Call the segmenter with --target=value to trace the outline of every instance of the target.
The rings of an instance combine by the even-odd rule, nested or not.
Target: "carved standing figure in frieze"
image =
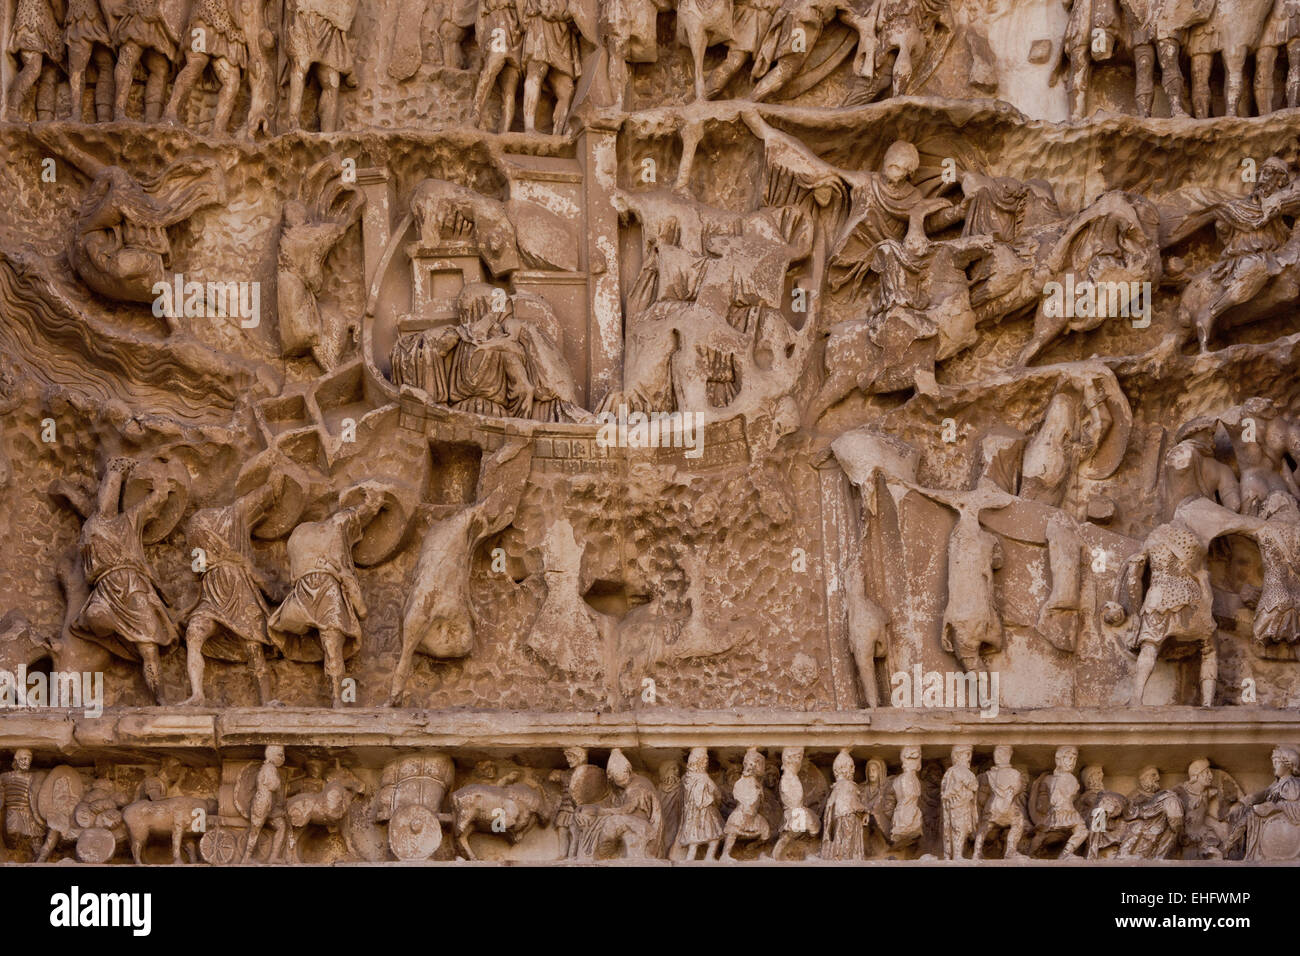
[[[855,781],[855,767],[853,757],[847,749],[842,749],[837,755],[832,765],[835,780],[829,792],[823,816],[823,832],[821,860],[862,860],[865,856],[864,844],[867,808],[861,791]]]
[[[343,78],[352,76],[354,60],[350,42],[350,34],[358,0],[288,0],[289,4],[285,43],[290,69],[290,86],[287,123],[290,129],[298,129],[302,120],[302,107],[307,75],[314,69],[320,83],[319,126],[321,132],[335,132],[339,129],[340,111],[339,91]]]
[[[952,750],[952,764],[944,773],[941,784],[941,794],[943,829],[943,850],[945,859],[964,859],[968,842],[975,833],[978,819],[977,795],[978,791],[978,780],[970,766],[973,750],[970,745],[955,745]]]
[[[144,97],[144,122],[156,124],[163,114],[165,87],[173,65],[177,60],[180,40],[176,28],[169,22],[161,0],[126,0],[125,12],[114,28],[112,39],[118,51],[114,80],[115,88],[114,119],[119,122],[127,120],[126,109],[132,88],[133,78],[137,64],[143,61],[147,75]]]
[[[982,859],[984,843],[995,828],[1006,830],[1004,859],[1023,858],[1019,845],[1028,823],[1025,804],[1025,776],[1011,764],[1012,748],[1007,745],[998,745],[994,750],[994,766],[980,775],[981,809],[975,831],[975,838],[972,859]]]
[[[95,70],[94,115],[99,122],[107,122],[113,119],[114,92],[114,49],[100,0],[69,0],[64,25],[64,42],[67,51],[69,84],[70,118],[75,121],[84,121],[83,94],[87,67],[93,62]]]
[[[1066,841],[1058,855],[1061,860],[1073,856],[1088,836],[1087,826],[1074,802],[1080,788],[1075,772],[1078,762],[1078,748],[1067,745],[1056,748],[1054,770],[1041,776],[1036,782],[1030,796],[1031,806],[1036,809],[1037,828],[1029,849],[1029,855],[1034,856],[1051,835],[1066,833]]]
[[[185,106],[191,91],[206,68],[210,66],[220,85],[212,131],[215,136],[227,135],[237,96],[240,91],[245,68],[249,61],[248,41],[243,30],[232,15],[227,0],[194,0],[186,33],[192,39],[185,53],[185,64],[176,78],[163,118],[164,122],[180,125],[180,110]]]
[[[766,760],[763,754],[755,748],[749,748],[743,758],[741,778],[732,786],[732,796],[737,804],[729,815],[724,826],[725,839],[721,859],[727,861],[733,861],[732,852],[738,840],[766,843],[770,839],[771,828],[762,811],[764,796],[764,779],[766,771]]]
[[[708,773],[708,752],[706,748],[698,747],[691,750],[687,759],[687,770],[682,779],[683,802],[681,823],[676,842],[685,849],[685,860],[694,860],[697,848],[704,847],[701,859],[710,861],[715,859],[723,834],[723,821],[718,807],[721,797],[721,790]]]
[[[15,77],[9,91],[8,110],[17,118],[27,94],[35,87],[37,91],[35,109],[37,121],[53,121],[58,72],[62,64],[63,42],[62,30],[63,0],[18,0],[14,9],[13,31],[8,40],[8,50],[21,60],[22,68]],[[3,107],[0,103],[0,119],[4,118]]]
[[[476,24],[476,35],[484,53],[474,96],[472,119],[475,126],[482,127],[488,97],[498,84],[503,107],[498,132],[509,133],[514,121],[517,93],[523,62],[522,44],[523,38],[518,0],[480,0]]]

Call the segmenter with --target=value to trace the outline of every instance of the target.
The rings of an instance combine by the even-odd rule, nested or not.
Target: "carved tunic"
[[[204,653],[215,658],[241,661],[245,659],[245,651],[241,644],[252,641],[269,644],[266,628],[267,607],[255,579],[246,518],[241,504],[237,502],[226,507],[199,511],[191,519],[188,543],[205,551],[206,569],[200,584],[200,597],[190,620],[205,618],[222,626],[238,638],[239,642],[230,642],[220,633],[204,643]]]
[[[1205,553],[1194,533],[1178,525],[1168,524],[1159,527],[1148,537],[1146,547],[1150,568],[1150,584],[1141,611],[1137,645],[1155,644],[1158,648],[1169,638],[1193,641],[1212,640],[1215,628],[1212,612],[1212,596],[1208,573],[1205,569]]]
[[[136,513],[128,512],[108,517],[93,513],[84,524],[80,546],[86,581],[92,590],[70,630],[75,636],[101,644],[117,655],[129,659],[138,659],[138,654],[130,645],[148,643],[166,646],[176,640],[178,635],[155,588],[143,548]]]
[[[299,65],[315,63],[343,74],[352,73],[354,63],[347,37],[355,10],[355,3],[339,2],[332,0],[298,0],[294,7],[287,34],[287,49],[292,60]]]
[[[1079,789],[1079,783],[1076,777],[1071,773],[1056,771],[1049,776],[1046,783],[1048,804],[1044,830],[1073,829],[1083,825],[1083,821],[1074,801]]]
[[[524,17],[523,60],[525,65],[537,62],[546,64],[550,69],[576,79],[581,73],[580,54],[578,40],[570,26],[566,0],[524,0]]]
[[[1263,642],[1296,644],[1300,639],[1300,578],[1296,562],[1300,555],[1300,526],[1275,520],[1264,524],[1256,534],[1261,554],[1263,569],[1262,587],[1255,618],[1254,631],[1256,639]]]
[[[979,655],[983,645],[998,651],[1003,641],[1002,622],[995,602],[993,571],[1001,562],[1001,547],[997,537],[981,528],[974,514],[960,518],[949,539],[948,599],[944,615],[943,644],[945,649],[963,659]]]
[[[268,624],[271,639],[290,660],[317,661],[323,659],[320,647],[303,638],[312,631],[336,630],[345,634],[344,657],[352,656],[360,648],[361,626],[356,607],[364,606],[351,554],[352,545],[360,538],[361,529],[356,511],[346,510],[324,521],[302,524],[295,528],[288,541],[288,553],[293,585],[287,597],[273,613]]]
[[[231,17],[225,0],[195,0],[189,26],[191,31],[198,29],[205,30],[204,43],[207,54],[213,58],[222,59],[242,69],[247,63],[247,50],[244,35]]]
[[[770,826],[761,811],[761,805],[764,793],[761,782],[754,776],[742,776],[733,787],[733,797],[737,802],[737,806],[728,817],[725,826],[725,833],[739,838],[765,841],[770,838]]]
[[[734,4],[731,48],[751,53],[757,51],[771,24],[774,15],[781,5],[780,0],[739,0]]]
[[[481,0],[475,32],[479,43],[488,52],[496,52],[499,44],[504,43],[506,62],[519,66],[522,62],[522,32],[516,0]]]
[[[1245,860],[1269,859],[1261,844],[1261,834],[1265,825],[1276,826],[1275,819],[1280,818],[1296,828],[1300,828],[1300,778],[1290,775],[1275,781],[1266,791],[1264,801],[1256,804],[1249,810],[1245,819]]]
[[[56,20],[50,0],[18,0],[15,10],[14,24],[9,48],[14,54],[29,53],[41,54],[57,65],[62,62],[62,33]]]
[[[113,45],[118,48],[127,43],[134,43],[143,48],[156,50],[170,61],[175,61],[177,54],[177,40],[162,13],[160,0],[127,0],[125,14],[118,23],[113,33]]]
[[[831,788],[825,812],[824,831],[821,855],[822,859],[835,860],[859,860],[865,858],[863,817],[866,810],[859,788],[852,780],[837,780]]]
[[[920,802],[922,787],[919,775],[915,772],[905,770],[896,777],[893,782],[895,806],[892,818],[891,841],[897,845],[921,836],[923,829],[923,818]]]
[[[64,42],[69,48],[79,43],[97,43],[111,47],[111,40],[105,20],[97,0],[69,0],[64,27]]]
[[[7,835],[30,838],[40,837],[44,831],[33,810],[32,805],[33,774],[29,771],[15,770],[0,774],[0,793],[3,797],[4,817],[4,830]]]
[[[951,767],[944,775],[941,785],[941,797],[945,822],[952,830],[963,829],[968,832],[973,830],[977,821],[977,808],[976,795],[978,787],[978,779],[968,767]]]
[[[723,821],[718,806],[721,793],[717,785],[706,773],[690,771],[683,776],[682,783],[683,799],[682,814],[676,842],[682,846],[711,842],[720,839],[723,834]]]

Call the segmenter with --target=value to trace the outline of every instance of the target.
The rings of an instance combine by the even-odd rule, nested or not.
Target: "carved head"
[[[1271,759],[1275,775],[1279,779],[1294,775],[1300,771],[1300,752],[1295,748],[1287,746],[1278,746],[1272,752]]]
[[[1138,778],[1139,788],[1146,793],[1154,793],[1158,790],[1160,781],[1160,772],[1156,766],[1148,766],[1141,769]]]
[[[847,749],[841,749],[834,760],[832,767],[836,779],[847,780],[852,781],[855,774],[855,764],[852,756]]]
[[[661,788],[676,786],[680,782],[681,770],[679,763],[675,760],[667,760],[658,767],[657,774]]]
[[[953,766],[958,766],[969,767],[972,756],[974,750],[970,745],[960,744],[953,747],[951,753],[951,758]]]
[[[1058,772],[1073,773],[1077,765],[1078,755],[1078,749],[1073,746],[1067,745],[1057,748],[1055,755],[1056,769]]]
[[[32,764],[33,754],[31,750],[26,748],[22,748],[15,751],[13,761],[13,765],[15,769],[24,771],[29,770]]]
[[[914,145],[905,141],[896,141],[887,150],[884,159],[883,170],[885,178],[891,185],[898,185],[909,180],[919,167],[919,153]]]
[[[804,749],[801,747],[788,747],[783,749],[781,757],[781,765],[783,772],[794,774],[798,773],[803,763],[804,757]]]
[[[1188,768],[1188,778],[1189,782],[1194,782],[1202,786],[1209,786],[1213,781],[1213,775],[1209,761],[1204,759],[1199,759],[1192,762]]]
[[[904,771],[911,772],[916,772],[920,770],[922,758],[921,747],[913,745],[902,748],[900,757]]]
[[[749,748],[746,752],[742,764],[742,770],[745,775],[756,777],[760,777],[764,775],[766,767],[766,761],[764,755],[755,748]]]
[[[993,757],[995,765],[1001,767],[1009,766],[1013,755],[1013,748],[1009,745],[1003,745],[995,746]]]
[[[570,747],[564,749],[563,754],[569,768],[572,769],[585,765],[588,759],[588,753],[586,748],[580,747]]]
[[[277,767],[283,766],[285,759],[285,751],[283,746],[279,745],[267,745],[265,752],[265,761]]]
[[[616,748],[610,754],[606,768],[607,777],[615,785],[621,788],[625,787],[632,781],[632,766],[620,749]]]
[[[1290,171],[1286,162],[1277,157],[1270,157],[1260,167],[1259,181],[1255,191],[1266,195],[1278,191],[1290,181]]]
[[[1080,774],[1086,790],[1097,791],[1103,789],[1104,775],[1103,766],[1096,764],[1085,766]]]
[[[887,775],[887,768],[885,762],[878,758],[872,758],[867,761],[866,768],[866,778],[868,783],[880,783],[884,781]]]
[[[702,773],[707,771],[709,756],[706,748],[698,747],[692,749],[689,753],[687,760],[687,767],[689,771],[697,773]]]
[[[290,200],[283,205],[283,217],[286,225],[290,227],[302,226],[310,219],[307,205],[299,200]]]

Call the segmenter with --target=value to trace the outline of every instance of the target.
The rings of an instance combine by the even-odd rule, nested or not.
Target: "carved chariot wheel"
[[[247,834],[227,827],[217,827],[206,831],[199,841],[200,855],[205,862],[215,865],[231,865],[241,860],[246,840]]]
[[[422,861],[430,859],[440,846],[442,839],[441,825],[435,812],[419,804],[408,804],[401,807],[393,814],[388,827],[389,846],[394,856],[401,861]]]
[[[75,854],[79,862],[90,864],[102,864],[108,862],[117,850],[117,839],[109,829],[101,827],[91,827],[82,831],[76,841]]]

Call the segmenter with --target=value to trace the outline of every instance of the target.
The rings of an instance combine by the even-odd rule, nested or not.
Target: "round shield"
[[[117,843],[115,836],[110,830],[100,827],[92,827],[82,831],[77,840],[75,850],[76,857],[79,862],[91,864],[100,864],[105,863],[112,858],[116,851]]]
[[[570,780],[569,791],[578,806],[600,803],[608,794],[609,788],[605,772],[602,768],[591,765],[583,765],[574,769]]]
[[[340,508],[350,508],[362,503],[366,485],[376,488],[382,496],[383,504],[379,512],[366,526],[360,539],[353,549],[353,558],[357,565],[365,567],[374,565],[386,560],[396,552],[403,542],[410,524],[413,509],[409,494],[392,485],[375,482],[364,482],[346,489],[339,497]]]
[[[266,452],[250,461],[241,471],[236,481],[235,496],[243,496],[270,482],[280,482],[280,491],[268,510],[251,530],[254,537],[263,540],[272,540],[286,536],[296,525],[309,502],[311,481],[306,471],[296,463],[273,452]]]
[[[257,788],[257,777],[261,764],[255,761],[247,763],[239,772],[233,791],[233,799],[236,812],[246,819],[251,817],[252,800]]]
[[[189,473],[184,464],[177,459],[152,459],[135,467],[127,478],[123,495],[123,508],[128,509],[137,505],[158,488],[165,490],[166,499],[159,513],[146,523],[142,531],[142,539],[146,545],[155,544],[165,539],[179,523],[189,503],[190,481]]]
[[[1287,820],[1285,814],[1276,814],[1260,824],[1257,854],[1258,859],[1269,861],[1288,861],[1300,859],[1300,828]]]
[[[388,839],[390,848],[394,856],[400,861],[421,861],[430,859],[440,846],[442,837],[441,827],[435,812],[418,804],[408,804],[399,808],[388,824]]]
[[[200,855],[204,861],[216,865],[231,865],[241,858],[244,841],[241,834],[229,828],[218,827],[209,830],[201,837],[199,845]]]
[[[54,768],[45,778],[37,795],[36,804],[38,815],[44,819],[49,826],[61,833],[69,833],[74,827],[73,814],[84,793],[84,783],[79,773],[67,765]]]
[[[1031,821],[1037,826],[1042,826],[1046,823],[1050,809],[1050,795],[1047,788],[1047,783],[1052,774],[1050,771],[1045,771],[1034,780],[1030,787],[1028,797],[1028,813]]]
[[[28,792],[28,801],[31,809],[37,821],[43,828],[46,824],[46,820],[41,808],[39,796],[45,780],[48,775],[48,771],[42,770],[32,771],[31,785]]]

